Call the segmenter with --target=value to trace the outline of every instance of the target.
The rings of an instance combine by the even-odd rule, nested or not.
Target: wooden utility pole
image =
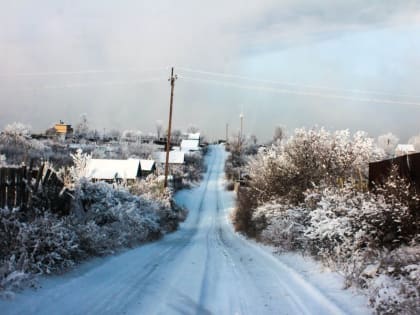
[[[167,80],[170,81],[171,86],[170,105],[169,115],[168,130],[166,148],[166,155],[165,170],[164,187],[166,188],[168,185],[169,160],[169,156],[171,140],[171,131],[172,121],[173,103],[173,99],[175,80],[177,79],[177,75],[174,76],[174,69],[172,66],[171,71],[171,77]]]

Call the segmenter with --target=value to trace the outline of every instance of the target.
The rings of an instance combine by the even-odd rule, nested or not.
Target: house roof
[[[169,154],[169,163],[172,164],[183,164],[184,162],[184,152],[178,151],[170,151]],[[165,163],[166,161],[166,152],[155,152],[153,155],[154,159],[159,163]]]
[[[141,170],[144,171],[152,171],[155,164],[155,161],[153,160],[148,160],[142,159],[140,160]]]
[[[396,150],[397,152],[412,153],[416,152],[414,145],[410,144],[398,144],[396,148]]]
[[[181,151],[195,151],[199,150],[199,140],[182,140],[181,143],[180,148],[181,146]]]
[[[138,159],[121,160],[109,159],[91,159],[88,164],[88,177],[96,179],[112,180],[116,178],[129,179],[136,179],[139,170],[140,164],[140,160]]]
[[[189,133],[188,136],[188,140],[200,140],[200,133]]]

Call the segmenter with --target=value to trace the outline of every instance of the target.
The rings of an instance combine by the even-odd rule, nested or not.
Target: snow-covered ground
[[[320,273],[320,265],[296,255],[275,255],[267,248],[247,240],[233,232],[228,217],[234,202],[233,194],[223,190],[223,170],[226,154],[222,146],[213,146],[207,156],[208,170],[201,185],[194,189],[179,192],[176,197],[178,203],[187,207],[190,211],[189,216],[178,231],[160,240],[112,257],[94,260],[65,275],[42,279],[40,290],[27,289],[9,301],[0,301],[1,314],[228,314],[369,314],[366,298],[343,289],[341,277],[333,273]]]

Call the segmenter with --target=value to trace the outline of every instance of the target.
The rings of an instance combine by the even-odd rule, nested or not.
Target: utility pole
[[[171,77],[167,80],[170,81],[171,86],[170,105],[169,115],[168,130],[166,148],[166,155],[165,170],[164,187],[166,188],[168,185],[169,160],[170,145],[171,137],[172,116],[173,108],[173,99],[175,80],[177,79],[177,75],[174,76],[174,69],[172,66],[171,71]]]
[[[226,123],[226,139],[225,137],[226,141],[226,145],[228,142],[228,133],[229,125],[230,124]]]
[[[241,139],[243,135],[243,120],[244,116],[241,112],[240,116],[241,124]]]
[[[240,150],[242,150],[243,133],[243,120],[244,116],[242,112],[239,117],[240,117]]]

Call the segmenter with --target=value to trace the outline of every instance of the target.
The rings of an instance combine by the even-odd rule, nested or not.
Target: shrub
[[[256,201],[254,197],[249,189],[244,187],[240,187],[238,193],[237,202],[237,206],[235,210],[232,215],[232,220],[234,227],[236,231],[242,232],[250,236],[256,236],[256,230],[254,225],[252,221],[252,217],[255,205],[255,201]]]

